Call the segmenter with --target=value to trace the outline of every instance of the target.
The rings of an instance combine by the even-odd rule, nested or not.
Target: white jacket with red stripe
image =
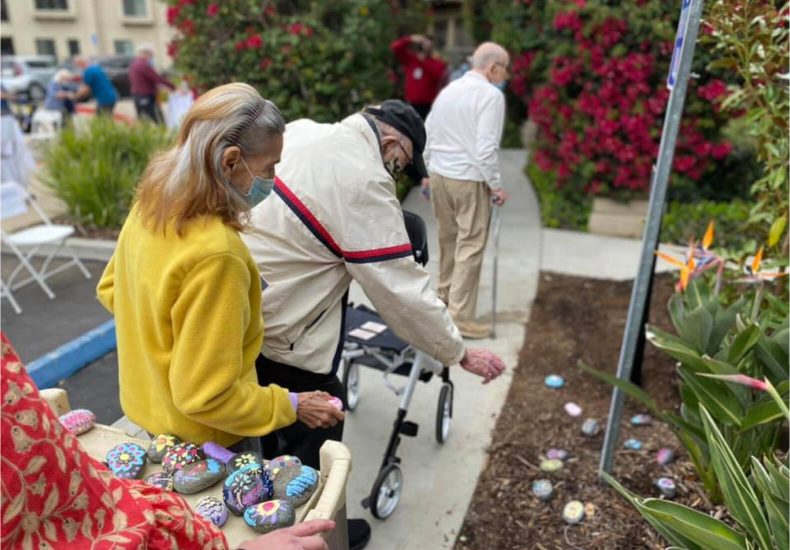
[[[387,324],[399,337],[448,366],[458,363],[464,355],[463,341],[446,308],[431,288],[428,271],[414,261],[393,179],[384,168],[378,139],[372,127],[362,115],[356,114],[336,124],[321,124],[308,120],[298,120],[287,125],[281,162],[276,167],[277,177],[272,195],[252,210],[252,230],[243,235],[265,282],[263,294],[264,340],[262,352],[269,359],[317,373],[331,373],[333,358],[339,348],[342,318],[342,298],[353,280],[357,281]]]

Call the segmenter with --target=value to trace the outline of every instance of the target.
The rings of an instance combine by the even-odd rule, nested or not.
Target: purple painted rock
[[[142,475],[143,469],[146,462],[146,452],[144,448],[136,443],[128,442],[124,442],[115,446],[106,453],[106,462],[109,468],[116,477],[124,479],[139,479]]]
[[[180,443],[167,450],[162,458],[162,467],[165,472],[172,474],[189,464],[203,460],[204,457],[200,447],[192,443]]]
[[[590,437],[594,437],[599,434],[601,429],[600,424],[597,419],[589,418],[584,421],[581,429],[582,433]]]
[[[643,445],[641,441],[633,438],[628,438],[624,443],[624,448],[631,450],[641,450]]]
[[[550,480],[544,479],[537,479],[532,484],[532,493],[540,500],[545,502],[551,499],[554,495],[554,489],[552,484]]]
[[[213,458],[208,459],[188,464],[174,473],[173,478],[175,491],[184,494],[192,494],[197,493],[211,486],[225,478],[226,472],[223,464]]]
[[[291,466],[295,466],[299,467],[302,465],[301,461],[298,457],[290,455],[281,455],[265,462],[265,468],[272,479],[276,476],[280,469]]]
[[[295,511],[293,506],[286,500],[271,500],[247,508],[244,513],[244,517],[245,523],[260,533],[267,533],[277,529],[290,526],[295,523]]]
[[[551,448],[546,453],[546,458],[550,460],[558,460],[565,461],[569,456],[569,452],[563,449]]]
[[[564,409],[567,414],[573,417],[579,417],[582,413],[582,408],[574,402],[569,402],[564,405]]]
[[[646,426],[652,424],[652,419],[650,415],[644,414],[638,414],[633,416],[630,420],[631,424],[635,426]]]
[[[569,524],[575,524],[579,523],[584,519],[585,513],[585,508],[581,501],[574,500],[567,503],[563,509],[562,516],[565,522]]]
[[[235,454],[230,458],[226,464],[227,472],[230,474],[250,464],[256,464],[262,468],[264,468],[264,459],[259,453],[250,451]]]
[[[225,465],[235,456],[235,453],[220,445],[214,442],[207,442],[202,445],[202,450],[206,458],[211,458]]]
[[[668,465],[673,461],[674,457],[674,453],[672,449],[668,448],[662,448],[657,451],[656,457],[656,461],[659,465],[664,466]]]
[[[59,417],[60,422],[68,431],[74,435],[78,435],[84,433],[93,428],[96,420],[94,413],[86,409],[75,409]]]
[[[271,479],[261,465],[252,463],[245,465],[228,476],[223,485],[223,500],[230,511],[236,515],[242,515],[245,509],[272,498],[273,486]]]
[[[173,491],[174,487],[173,477],[166,473],[161,471],[150,475],[143,480],[148,484],[157,487],[167,491]]]
[[[670,498],[674,497],[676,493],[676,486],[673,480],[666,477],[662,477],[656,480],[655,484],[663,496]]]
[[[205,496],[198,501],[195,507],[196,512],[213,523],[215,526],[220,527],[225,524],[228,518],[228,510],[224,503],[219,498],[212,496]]]
[[[274,493],[274,499],[288,500],[295,508],[307,502],[318,487],[319,479],[317,471],[311,467],[306,465],[297,466],[295,465],[290,465],[280,469],[273,479]]]
[[[157,463],[161,462],[163,457],[167,451],[176,445],[181,443],[181,440],[174,436],[169,434],[158,434],[151,442],[148,448],[148,458],[153,462]]]

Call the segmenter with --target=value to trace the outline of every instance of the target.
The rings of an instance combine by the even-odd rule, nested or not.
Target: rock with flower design
[[[139,479],[142,475],[143,470],[146,463],[146,450],[141,446],[132,442],[124,442],[115,446],[106,453],[106,463],[115,476],[124,479]]]
[[[204,457],[200,447],[191,443],[180,443],[167,450],[162,458],[162,467],[165,472],[171,474],[189,464],[203,460]]]
[[[266,461],[264,466],[272,479],[276,476],[280,469],[292,466],[300,467],[302,465],[301,461],[298,457],[290,455],[282,455]]]
[[[290,526],[295,523],[295,509],[288,501],[279,499],[264,502],[247,508],[244,513],[244,517],[245,523],[260,533],[267,533],[277,529]]]
[[[94,413],[86,409],[75,409],[64,414],[59,417],[60,422],[68,431],[74,435],[81,435],[94,427],[96,419]]]
[[[198,501],[195,507],[196,512],[205,518],[211,521],[215,526],[220,527],[226,523],[229,515],[228,510],[224,503],[219,498],[212,496],[205,496]]]
[[[201,491],[211,486],[225,478],[226,472],[223,464],[213,458],[208,459],[188,464],[174,473],[173,478],[175,491],[184,494],[193,494]]]
[[[167,491],[173,491],[174,487],[174,482],[172,476],[164,472],[160,471],[150,475],[143,480],[148,484],[157,487]]]
[[[251,463],[244,466],[230,474],[225,480],[223,486],[223,499],[229,510],[236,515],[243,515],[244,509],[272,498],[273,486],[271,479],[260,464]]]
[[[258,452],[248,451],[235,454],[226,462],[226,468],[229,474],[234,472],[249,464],[256,464],[263,468],[265,462],[263,458]]]
[[[317,471],[311,467],[306,465],[297,466],[292,464],[279,469],[274,476],[274,498],[284,500],[288,500],[293,506],[297,507],[307,502],[318,487],[319,479]]]
[[[173,447],[181,443],[181,440],[174,436],[169,434],[158,434],[151,442],[148,448],[148,457],[152,462],[159,463],[167,451]]]

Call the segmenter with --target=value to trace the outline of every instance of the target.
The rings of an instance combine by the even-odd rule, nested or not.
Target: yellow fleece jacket
[[[126,416],[150,433],[169,433],[198,444],[211,440],[228,447],[244,437],[261,436],[295,422],[296,418],[287,390],[275,385],[259,387],[254,364],[262,345],[261,286],[259,272],[237,232],[215,217],[202,217],[189,222],[182,238],[169,228],[166,234],[152,232],[145,228],[135,207],[130,214],[121,232],[116,249],[104,272],[97,289],[98,299],[115,317],[117,338],[121,405]]]

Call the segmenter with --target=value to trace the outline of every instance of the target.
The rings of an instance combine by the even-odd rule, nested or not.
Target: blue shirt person
[[[118,99],[118,94],[104,70],[97,64],[90,64],[85,57],[79,56],[74,59],[74,65],[83,70],[83,83],[77,91],[77,97],[93,96],[97,103],[97,113],[111,114]]]

